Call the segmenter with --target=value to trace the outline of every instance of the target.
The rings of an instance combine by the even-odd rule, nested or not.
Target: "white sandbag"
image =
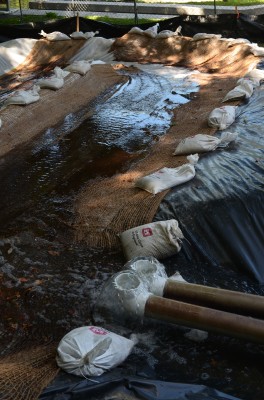
[[[63,87],[64,83],[64,79],[62,78],[58,78],[54,75],[53,75],[50,77],[44,78],[37,81],[37,83],[42,89],[47,88],[45,89],[57,90]]]
[[[177,35],[181,35],[182,27],[183,26],[178,26],[176,30],[175,31],[176,36]]]
[[[257,80],[259,83],[259,85],[261,81],[264,80],[264,70],[258,69],[256,68],[247,73],[244,77],[247,78],[255,80]]]
[[[41,89],[45,88],[53,90],[57,90],[63,87],[64,85],[64,78],[68,73],[64,71],[59,67],[55,67],[53,71],[54,72],[50,77],[39,79],[37,82],[37,83]]]
[[[180,166],[176,168],[169,168],[165,167],[149,175],[140,178],[135,181],[135,186],[153,194],[156,194],[161,192],[172,187],[177,186],[190,180],[195,176],[195,169],[194,164],[198,162],[198,155],[196,155],[197,158],[193,160],[192,156],[188,156],[189,163]]]
[[[157,32],[156,38],[168,38],[174,36],[176,36],[176,33],[172,31],[168,30],[164,30],[160,31],[158,34]]]
[[[58,78],[65,78],[68,74],[68,72],[57,66],[56,66],[53,71],[54,75]]]
[[[221,142],[219,138],[212,136],[204,134],[197,134],[197,135],[185,138],[180,141],[175,150],[173,154],[174,155],[180,155],[196,153],[206,152],[215,150],[220,142]]]
[[[75,40],[87,40],[86,36],[85,36],[84,32],[80,31],[75,31],[77,32],[74,32],[71,34],[70,35],[71,38]]]
[[[50,41],[56,41],[71,40],[71,38],[65,34],[61,32],[55,31],[51,33],[45,33],[42,29],[41,32],[39,34],[45,38]]]
[[[181,250],[183,235],[179,227],[178,221],[172,218],[171,220],[154,222],[129,229],[120,234],[120,238],[124,254],[127,260],[130,260],[136,257],[144,256],[146,257],[150,256],[161,259],[171,256],[177,253]]]
[[[143,35],[144,33],[144,32],[141,28],[134,26],[136,27],[132,27],[129,31],[128,33],[131,33]]]
[[[70,36],[71,38],[75,40],[86,40],[93,37],[97,34],[99,33],[99,31],[93,32],[85,32],[85,33],[81,31],[71,33]]]
[[[100,60],[92,60],[91,63],[91,65],[95,65],[106,64],[104,61]]]
[[[248,80],[244,79],[240,84],[226,94],[226,95],[222,101],[223,102],[229,101],[232,100],[240,100],[250,98],[253,93],[254,88],[253,87],[253,83]]]
[[[56,361],[59,367],[69,373],[80,376],[98,376],[122,363],[130,353],[134,345],[133,341],[97,326],[86,326],[74,329],[64,336],[58,345]]]
[[[175,150],[173,155],[183,155],[187,154],[200,153],[212,151],[219,147],[225,147],[231,142],[237,139],[238,134],[231,132],[224,132],[220,138],[214,136],[203,134],[198,134],[184,139],[180,141]]]
[[[237,84],[238,85],[243,85],[246,83],[244,82],[249,82],[253,87],[253,89],[259,86],[260,86],[260,81],[257,79],[252,78],[254,77],[250,78],[252,77],[246,77],[245,75],[245,77],[238,79]]]
[[[220,145],[219,143],[218,147],[225,147],[229,145],[232,142],[236,141],[238,137],[238,133],[236,132],[225,131],[221,134],[220,139]]]
[[[211,128],[212,127],[216,128],[220,130],[223,130],[230,126],[235,120],[236,114],[236,106],[223,106],[219,108],[215,108],[209,115],[208,120],[208,124]]]
[[[230,38],[221,38],[222,41],[229,42],[228,44],[228,48],[229,47],[240,44],[249,44],[252,43],[248,40],[243,38],[236,38],[238,39]]]
[[[71,64],[65,68],[65,70],[70,72],[77,73],[81,75],[85,75],[91,68],[91,64],[89,61],[83,60],[79,60],[81,61],[75,61]]]
[[[170,30],[163,30],[158,33],[157,32],[156,38],[168,38],[173,36],[177,36],[181,34],[182,27],[180,26],[174,31],[176,32],[174,32]]]
[[[0,117],[0,130],[2,126],[2,119]]]
[[[250,51],[254,56],[259,57],[264,57],[264,49],[263,47],[259,47],[258,44],[254,43],[250,45]]]
[[[144,30],[143,34],[146,36],[150,37],[151,38],[156,38],[158,30],[159,24],[160,23],[158,23],[153,26]]]
[[[8,98],[4,103],[5,106],[10,105],[27,105],[36,102],[40,99],[39,92],[40,88],[38,85],[34,85],[32,89],[30,90],[25,91],[23,90],[15,91],[13,95]]]
[[[202,33],[198,33],[194,35],[193,38],[194,41],[208,39],[219,39],[223,36],[220,34],[214,34]]]

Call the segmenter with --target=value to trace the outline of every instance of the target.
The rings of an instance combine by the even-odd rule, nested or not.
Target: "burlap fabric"
[[[22,350],[12,352],[12,354],[0,358],[0,398],[3,400],[36,400],[44,389],[57,374],[59,370],[56,364],[55,358],[56,354],[56,345],[52,343],[50,344],[36,346],[28,346]]]
[[[143,63],[160,63],[170,65],[184,66],[193,69],[197,69],[202,72],[218,73],[225,74],[240,75],[257,63],[257,59],[251,52],[250,48],[247,44],[232,42],[225,40],[215,38],[213,39],[195,40],[189,37],[175,36],[166,39],[150,38],[144,35],[140,35],[132,33],[128,33],[122,37],[115,40],[110,51],[113,51],[115,59],[125,61],[135,61]]]

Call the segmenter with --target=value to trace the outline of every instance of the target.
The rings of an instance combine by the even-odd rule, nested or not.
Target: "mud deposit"
[[[1,353],[28,336],[35,338],[51,337],[56,340],[75,327],[92,324],[103,324],[110,329],[126,334],[135,333],[139,343],[124,365],[127,374],[134,374],[138,376],[177,382],[204,384],[244,399],[262,399],[264,386],[262,353],[257,345],[211,334],[207,340],[201,343],[192,341],[184,336],[189,329],[148,321],[135,327],[115,325],[100,314],[98,304],[101,300],[100,290],[109,277],[123,268],[125,262],[122,251],[112,252],[101,249],[90,249],[82,244],[73,242],[73,198],[88,180],[97,176],[109,176],[126,168],[145,154],[150,146],[170,127],[170,109],[187,101],[198,87],[185,85],[189,77],[177,81],[144,72],[131,76],[129,83],[121,87],[106,103],[96,102],[93,117],[83,121],[84,112],[77,115],[68,115],[60,126],[51,127],[35,141],[0,160],[0,261],[1,291],[0,307],[1,317]],[[184,278],[196,283],[212,284],[231,280],[238,290],[250,289],[254,293],[254,283],[229,271],[213,271],[209,274],[205,263],[201,263],[200,268],[195,270],[190,265],[186,265]],[[164,262],[169,276],[177,269],[179,258],[173,257]]]

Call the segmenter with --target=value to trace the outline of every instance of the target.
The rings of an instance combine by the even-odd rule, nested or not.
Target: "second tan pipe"
[[[264,296],[261,296],[234,291],[222,289],[195,284],[179,282],[168,279],[164,286],[163,297],[177,300],[220,310],[244,315],[253,316],[257,318],[264,318]]]
[[[263,344],[264,342],[264,321],[244,316],[213,309],[203,307],[157,296],[151,295],[146,302],[143,316],[189,327],[210,331],[217,333],[235,337]]]

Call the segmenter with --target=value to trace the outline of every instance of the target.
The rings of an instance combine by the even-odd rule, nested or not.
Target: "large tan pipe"
[[[239,338],[259,343],[264,343],[264,321],[244,316],[213,309],[203,307],[157,296],[151,295],[148,298],[145,304],[144,315],[146,317],[152,318],[189,327],[196,328]]]
[[[234,313],[251,316],[264,319],[264,296],[255,295],[212,287],[184,282],[172,278],[168,278],[165,271],[165,267],[152,257],[138,257],[129,263],[128,267],[137,273],[147,286],[150,292],[156,295],[185,302]]]
[[[195,284],[179,282],[168,279],[164,286],[163,297],[203,306],[238,314],[253,316],[259,318],[264,318],[264,296],[261,296],[211,287]]]
[[[201,306],[162,297],[154,295],[149,292],[145,284],[135,272],[127,270],[117,274],[114,279],[113,283],[117,293],[117,298],[121,303],[121,308],[125,310],[128,315],[141,318],[146,317],[186,326],[236,337],[264,344],[264,321],[257,319]]]

